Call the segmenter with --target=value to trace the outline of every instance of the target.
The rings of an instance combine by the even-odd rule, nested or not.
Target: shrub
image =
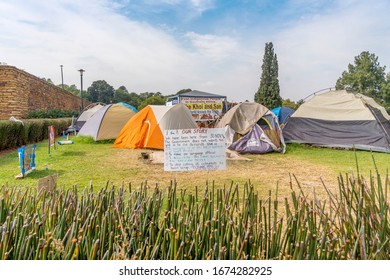
[[[37,110],[29,112],[28,116],[26,117],[29,119],[42,119],[47,118],[51,119],[62,118],[77,117],[79,114],[79,112],[75,111],[68,111],[57,109],[52,109],[48,110]]]
[[[66,118],[68,119],[48,119],[26,120],[22,124],[18,122],[8,121],[0,121],[0,150],[10,149],[24,145],[36,143],[45,139],[48,137],[48,126],[53,125],[55,126],[55,131],[60,135],[71,123],[72,119]]]

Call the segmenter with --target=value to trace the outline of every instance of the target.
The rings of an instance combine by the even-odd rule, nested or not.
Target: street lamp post
[[[61,77],[62,85],[62,89],[64,89],[64,85],[63,74],[63,65],[60,65],[61,69]]]
[[[83,111],[83,98],[82,94],[83,90],[83,72],[85,72],[85,70],[81,69],[77,70],[80,72],[81,84],[80,94],[81,100],[81,111]]]

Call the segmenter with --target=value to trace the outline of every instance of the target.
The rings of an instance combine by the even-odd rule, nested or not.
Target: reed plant
[[[219,189],[211,183],[190,193],[178,188],[173,180],[168,187],[150,186],[146,181],[136,188],[131,185],[114,186],[109,183],[97,192],[90,186],[81,191],[76,186],[66,190],[49,191],[3,185],[0,189],[0,260],[102,260],[125,259],[150,260],[243,260],[251,259],[304,260],[352,260],[359,259],[382,260],[390,258],[389,200],[388,196],[389,182],[387,174],[384,179],[376,172],[367,180],[358,174],[340,175],[338,193],[333,193],[323,186],[329,192],[326,200],[318,200],[315,193],[305,194],[298,181],[292,175],[290,196],[284,197],[270,191],[266,197],[260,197],[250,182],[242,186],[232,184]]]

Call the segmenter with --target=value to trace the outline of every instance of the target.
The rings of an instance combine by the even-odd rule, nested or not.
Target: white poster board
[[[226,155],[224,133],[224,128],[216,128],[208,129],[204,128],[202,129],[191,129],[169,130],[164,130],[164,171],[178,171],[201,170],[226,170]]]

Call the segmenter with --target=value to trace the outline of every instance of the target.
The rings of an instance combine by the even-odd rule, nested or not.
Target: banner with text
[[[192,115],[196,121],[201,121],[214,120],[218,118],[222,115],[224,98],[204,98],[186,97],[182,97],[180,102],[186,105],[189,109]]]
[[[224,128],[214,128],[210,129],[195,129],[165,130],[164,133],[164,171],[178,171],[201,170],[222,170],[226,169],[226,157],[224,133]]]

